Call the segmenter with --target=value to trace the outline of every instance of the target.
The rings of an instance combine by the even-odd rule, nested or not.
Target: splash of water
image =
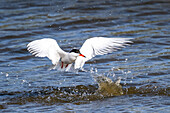
[[[122,86],[120,84],[121,79],[119,76],[118,80],[114,81],[111,79],[107,77],[103,74],[99,74],[97,70],[97,68],[94,69],[94,71],[92,67],[90,71],[91,73],[91,75],[97,83],[99,87],[97,91],[95,92],[105,97],[116,96],[124,95],[123,94]],[[114,73],[112,77],[116,76],[115,75]],[[108,74],[106,75],[108,75],[112,74],[110,73]]]

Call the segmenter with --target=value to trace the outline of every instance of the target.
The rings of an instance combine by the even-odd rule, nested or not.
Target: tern
[[[86,61],[90,60],[91,59],[97,55],[102,55],[110,53],[119,49],[123,47],[125,47],[125,45],[130,45],[127,43],[132,43],[131,38],[114,38],[98,37],[94,37],[86,40],[80,49],[73,49],[69,52],[66,52],[60,48],[56,40],[50,38],[46,38],[32,41],[27,45],[27,49],[30,53],[36,57],[45,57],[49,58],[54,66],[60,65],[59,66],[62,68],[66,68],[70,66],[74,63],[74,69],[82,69]]]

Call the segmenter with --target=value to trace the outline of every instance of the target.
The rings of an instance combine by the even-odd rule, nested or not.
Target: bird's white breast
[[[78,56],[78,54],[76,53],[67,53],[64,57],[60,58],[62,59],[60,60],[66,64],[69,64],[74,63],[74,62]]]

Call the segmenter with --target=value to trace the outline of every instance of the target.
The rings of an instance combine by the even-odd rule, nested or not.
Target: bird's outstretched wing
[[[82,46],[80,50],[81,54],[82,54],[86,57],[82,57],[80,56],[76,59],[75,63],[75,67],[74,67],[75,69],[80,68],[82,68],[84,64],[87,60],[89,60],[97,55],[103,55],[105,54],[112,53],[112,52],[117,50],[129,44],[125,44],[128,43],[133,43],[130,40],[130,38],[109,38],[99,37],[95,37],[93,38],[87,39],[83,45]]]
[[[48,38],[43,38],[45,39],[36,40],[31,42],[26,46],[28,47],[27,50],[31,53],[37,57],[47,57],[51,60],[53,65],[57,65],[60,59],[60,57],[64,56],[67,53],[63,51],[58,45],[56,41],[56,40]]]

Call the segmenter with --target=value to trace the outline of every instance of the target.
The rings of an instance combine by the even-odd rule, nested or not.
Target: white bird
[[[102,55],[110,53],[119,49],[125,45],[129,45],[126,43],[133,43],[129,40],[132,38],[112,38],[96,37],[92,37],[94,38],[87,39],[84,43],[80,49],[81,50],[76,49],[72,49],[70,52],[66,52],[61,49],[56,41],[56,40],[48,38],[37,40],[31,42],[26,46],[28,47],[27,50],[31,53],[37,57],[47,57],[51,60],[53,65],[60,65],[61,68],[66,68],[73,63],[75,63],[74,65],[74,69],[82,69],[82,68],[86,61],[90,60],[91,59],[97,55]]]

